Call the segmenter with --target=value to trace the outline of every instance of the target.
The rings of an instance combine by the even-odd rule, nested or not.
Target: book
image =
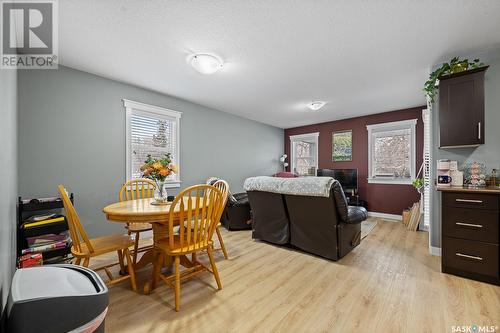
[[[23,254],[36,253],[41,253],[46,252],[52,250],[64,248],[68,245],[66,241],[59,241],[61,242],[57,242],[45,245],[38,246],[34,247],[30,247],[26,249],[23,249],[21,253]]]
[[[23,221],[27,222],[34,222],[46,220],[52,218],[56,216],[56,214],[54,213],[50,214],[35,215],[31,216]]]
[[[33,203],[37,203],[54,202],[60,201],[62,200],[58,197],[47,197],[45,198],[26,199],[23,199],[21,202],[24,204]]]
[[[413,231],[417,231],[419,226],[421,216],[420,209],[420,201],[415,203],[414,203],[413,207],[412,207],[409,220],[407,225],[407,229]]]
[[[18,267],[20,268],[24,268],[36,266],[41,266],[43,263],[43,257],[41,253],[36,253],[34,254],[27,254],[20,257],[19,258],[18,263]]]
[[[65,217],[64,216],[60,216],[58,217],[57,217],[40,221],[32,222],[27,221],[22,224],[22,228],[24,228],[25,229],[34,227],[44,225],[55,223],[65,221]]]
[[[71,240],[67,232],[62,232],[64,233],[56,234],[48,234],[30,237],[25,238],[28,244],[29,248],[30,247],[40,246],[62,241],[67,241]]]
[[[404,226],[408,226],[406,225],[408,224],[411,212],[411,210],[404,210],[402,214],[402,221]]]

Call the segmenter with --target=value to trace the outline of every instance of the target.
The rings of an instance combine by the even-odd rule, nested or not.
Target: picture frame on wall
[[[336,162],[347,161],[352,161],[352,130],[344,130],[340,131],[334,131],[332,134],[332,161]]]

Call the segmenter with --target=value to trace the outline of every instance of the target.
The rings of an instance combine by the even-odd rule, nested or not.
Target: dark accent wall
[[[415,189],[410,185],[374,184],[368,184],[367,180],[368,174],[368,133],[366,125],[413,119],[418,119],[416,130],[416,165],[417,173],[422,162],[423,148],[423,132],[422,111],[425,106],[376,114],[365,116],[334,121],[287,129],[285,131],[285,151],[290,157],[290,136],[314,132],[319,132],[319,155],[318,168],[358,168],[358,185],[360,198],[368,202],[368,211],[400,215],[404,209],[420,199]],[[332,131],[353,130],[353,161],[332,162]]]

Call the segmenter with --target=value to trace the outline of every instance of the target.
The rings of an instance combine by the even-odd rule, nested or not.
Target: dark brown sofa
[[[249,222],[251,220],[250,209],[247,193],[243,192],[244,193],[236,193],[229,198],[224,211],[221,217],[221,222],[224,227],[228,230],[238,230],[251,229],[251,226]]]
[[[253,223],[253,229],[252,238],[262,240],[276,244],[290,244],[304,251],[330,259],[336,260],[344,256],[360,243],[361,235],[360,223],[367,218],[367,211],[362,207],[351,207],[347,205],[347,201],[339,183],[335,181],[332,186],[329,197],[321,197],[284,194],[256,191],[248,191],[248,197],[252,211]]]

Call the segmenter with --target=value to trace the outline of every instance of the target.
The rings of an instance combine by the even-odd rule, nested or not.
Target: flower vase
[[[155,180],[156,186],[156,188],[154,194],[154,198],[157,204],[158,203],[166,203],[167,201],[168,195],[166,185],[166,181]]]

